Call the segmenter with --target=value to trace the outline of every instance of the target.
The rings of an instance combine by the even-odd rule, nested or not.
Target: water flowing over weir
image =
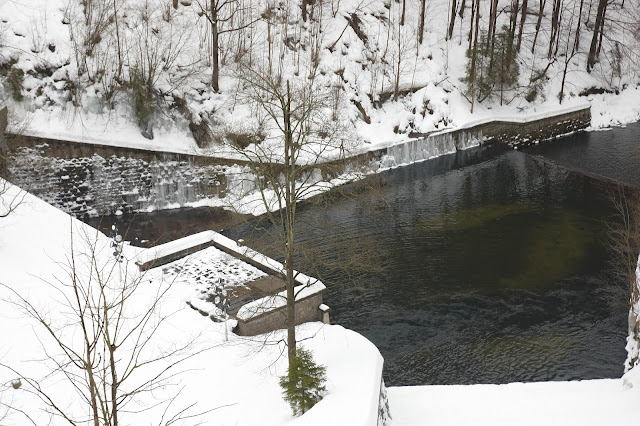
[[[374,167],[392,168],[368,179],[380,179],[377,191],[357,191],[359,183],[345,186],[346,198],[330,193],[323,208],[304,202],[297,208],[300,227],[296,233],[304,247],[310,247],[313,257],[349,267],[322,269],[322,263],[299,269],[319,274],[328,287],[327,301],[332,307],[332,321],[364,334],[379,347],[385,358],[385,380],[392,385],[474,383],[618,377],[622,371],[627,318],[624,290],[610,284],[603,221],[611,219],[606,197],[607,184],[581,173],[580,168],[588,163],[591,171],[624,182],[637,180],[637,163],[629,153],[637,152],[639,126],[621,149],[616,131],[575,134],[566,140],[578,140],[565,146],[563,138],[527,148],[534,156],[513,150],[507,143],[472,145],[489,140],[489,124],[483,124],[467,137],[454,138],[470,129],[438,134],[381,150],[366,157]],[[145,214],[110,217],[122,229],[129,229],[129,239],[167,241],[220,225],[209,210],[192,208],[157,211]],[[184,182],[150,178],[165,191],[157,200],[188,198],[192,184],[197,198],[202,184],[189,177],[197,163],[179,160],[172,172],[183,176]],[[251,181],[247,167],[211,166],[212,173],[222,173],[217,194],[246,190]],[[223,226],[228,236],[247,240],[254,248],[263,249],[254,221],[237,227]],[[87,174],[122,177],[122,187],[129,188],[122,161],[103,155],[103,172]],[[52,175],[56,186],[83,174],[64,167]],[[614,149],[621,153],[613,162],[601,155]],[[144,159],[149,164],[129,163],[135,169],[152,167],[153,159]],[[553,152],[558,161],[546,161],[545,152]],[[566,157],[571,159],[571,169],[561,165]],[[320,170],[313,172],[313,181],[322,178]],[[410,162],[418,162],[407,167],[394,167]],[[607,170],[594,170],[606,162]],[[593,150],[594,143],[601,144],[601,150]],[[358,262],[370,256],[368,265]],[[138,199],[132,193],[129,205]],[[165,157],[163,163],[177,160]]]
[[[449,131],[413,140],[392,146],[386,149],[386,153],[382,158],[380,164],[382,168],[394,167],[431,159],[463,150],[479,146],[483,140],[482,132],[464,131]]]
[[[79,218],[113,214],[119,211],[127,213],[173,208],[206,199],[223,198],[230,192],[246,192],[255,186],[254,178],[247,166],[199,165],[186,160],[171,158],[139,158],[112,155],[108,157],[96,155],[67,158],[51,155],[49,145],[43,144],[31,148],[22,146],[14,151],[8,164],[9,180],[28,190],[46,201]]]

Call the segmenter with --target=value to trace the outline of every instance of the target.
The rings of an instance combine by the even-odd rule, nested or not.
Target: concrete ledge
[[[492,142],[515,144],[545,140],[586,128],[591,124],[591,114],[590,105],[580,105],[559,111],[536,114],[525,118],[495,117],[471,122],[455,129],[449,129],[420,138],[414,139],[369,152],[372,157],[382,160],[382,167],[392,167],[433,158],[482,144]]]
[[[257,268],[270,275],[280,277],[284,276],[284,265],[269,257],[236,242],[214,231],[205,231],[145,250],[136,258],[135,262],[142,271],[171,262],[207,247],[212,246],[240,260]],[[236,316],[238,321],[236,332],[241,335],[256,335],[286,327],[287,314],[286,309],[286,290],[250,302],[240,307]],[[329,308],[323,304],[323,295],[327,287],[319,280],[298,272],[294,271],[296,285],[294,289],[295,299],[295,325],[306,322],[317,321],[328,321]]]
[[[234,330],[236,334],[243,336],[253,336],[270,332],[274,330],[287,328],[286,300],[279,295],[274,295],[250,303],[242,307],[238,313],[237,319],[238,323]],[[327,289],[322,284],[322,288],[317,287],[310,292],[311,294],[304,297],[296,297],[295,310],[295,324],[298,325],[307,322],[321,321],[322,318],[321,311],[317,308],[322,304],[323,294]],[[270,304],[275,301],[280,303],[275,307]]]
[[[194,253],[212,245],[213,235],[214,231],[205,231],[150,248],[142,252],[135,260],[136,265],[143,271],[172,262],[188,255]]]

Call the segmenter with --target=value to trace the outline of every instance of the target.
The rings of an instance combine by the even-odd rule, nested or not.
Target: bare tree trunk
[[[450,19],[447,38],[448,40],[452,39],[455,22],[456,12],[457,3],[456,5],[456,0],[452,0],[451,9]]]
[[[516,46],[516,51],[519,52],[521,47],[522,38],[523,30],[525,23],[527,14],[528,0],[523,0],[521,14],[520,25],[518,33],[517,43]]]
[[[579,10],[577,26],[576,26],[574,50],[575,51],[579,50],[580,40],[581,21],[583,8],[584,4],[584,0],[580,0],[580,6]]]
[[[607,0],[599,0],[597,11],[596,20],[594,28],[593,35],[589,52],[587,60],[587,72],[590,73],[597,60],[597,50],[599,43],[599,37],[602,33],[602,28],[604,24],[604,20],[607,4]]]
[[[397,48],[397,59],[396,74],[396,78],[394,90],[394,101],[397,101],[399,96],[399,84],[400,78],[401,56],[401,38],[400,27],[398,27]]]
[[[535,32],[534,38],[531,50],[532,54],[535,52],[536,44],[541,24],[545,6],[546,4],[546,0],[540,0],[540,3],[538,15]]]
[[[563,72],[563,75],[561,85],[561,90],[559,96],[559,102],[561,105],[563,100],[564,94],[564,89],[567,71],[568,69],[569,61],[565,61]]]
[[[272,55],[273,43],[271,33],[271,23],[270,18],[267,22],[267,30],[268,52],[268,66],[269,76],[271,76],[273,72]]]
[[[598,48],[596,53],[596,57],[599,57],[602,45],[603,36],[605,23],[606,21],[606,12],[607,10],[605,5],[601,22],[599,39]]]
[[[472,63],[471,67],[472,69],[472,81],[471,108],[470,112],[473,113],[475,101],[476,81],[476,65],[478,37],[479,17],[479,4],[480,0],[475,0],[475,11],[476,9],[475,18],[475,33],[473,46]]]
[[[178,6],[178,0],[173,0],[173,8],[177,10]]]
[[[215,0],[211,0],[210,4],[211,8],[211,22],[212,50],[212,87],[215,92],[219,92],[219,42],[218,25],[217,6]]]
[[[405,21],[406,1],[407,0],[403,0],[401,17],[400,21],[400,25],[404,27]]]
[[[488,32],[487,45],[488,48],[493,46],[495,31],[497,20],[497,6],[498,0],[491,0],[490,7],[490,12]]]
[[[424,30],[424,24],[426,9],[426,0],[421,0],[420,11],[419,21],[418,32],[418,40],[419,44],[422,44],[423,40]]]
[[[87,373],[88,385],[90,392],[90,402],[93,415],[93,420],[94,426],[99,426],[99,416],[96,389],[96,382],[93,372],[93,368],[95,360],[95,354],[94,347],[95,341],[89,338],[88,326],[85,320],[84,310],[86,309],[80,295],[82,293],[79,289],[78,279],[76,274],[75,261],[75,254],[73,250],[73,237],[71,241],[71,249],[72,275],[72,284],[78,311],[82,313],[79,317],[85,344],[85,366],[84,371]]]
[[[520,0],[512,0],[511,9],[510,24],[509,28],[510,34],[512,38],[515,36],[515,33],[517,25],[517,20],[518,12],[520,5]]]
[[[460,16],[461,20],[464,18],[464,13],[466,5],[466,0],[461,0],[461,4],[459,13],[457,14]],[[462,26],[462,21],[461,24]]]
[[[489,50],[490,57],[489,62],[488,73],[491,74],[494,64],[494,55],[495,37],[497,22],[497,12],[498,0],[491,0],[491,6],[489,26],[487,41],[487,47]]]
[[[122,53],[120,36],[119,25],[118,13],[117,4],[117,0],[113,0],[114,18],[115,27],[116,31],[117,49],[118,55],[118,69],[116,79],[117,79],[121,76],[123,64],[122,57]]]
[[[550,59],[553,55],[554,51],[554,47],[556,43],[558,37],[560,16],[560,11],[562,0],[554,0],[553,4],[551,26],[549,44],[547,57]]]
[[[471,50],[473,41],[474,28],[474,24],[476,13],[476,5],[477,1],[476,0],[472,0],[472,6],[470,24],[470,28],[468,36],[468,49]]]
[[[302,16],[303,22],[307,22],[307,9],[309,1],[310,0],[302,0]]]
[[[287,294],[287,339],[289,370],[293,369],[293,362],[296,355],[296,340],[295,327],[296,323],[295,314],[295,280],[293,267],[295,211],[296,206],[295,191],[295,159],[292,154],[295,149],[293,139],[293,132],[291,124],[291,99],[289,82],[287,79],[287,93],[286,104],[283,112],[284,116],[285,155],[284,162],[285,167],[289,169],[285,174],[285,211],[286,217],[284,225],[286,242],[285,253],[286,286]]]

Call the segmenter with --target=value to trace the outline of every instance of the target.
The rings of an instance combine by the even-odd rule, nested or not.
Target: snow
[[[591,125],[593,129],[601,129],[613,126],[621,126],[636,121],[640,118],[640,88],[636,87],[632,87],[622,91],[619,95],[610,94],[606,95],[594,95],[591,100],[592,108],[592,120]]]
[[[560,426],[573,425],[588,426],[595,425],[625,426],[634,424],[638,414],[638,401],[640,397],[640,380],[635,376],[632,387],[625,386],[622,379],[611,379],[564,382],[514,383],[503,385],[439,386],[394,387],[387,388],[393,426],[443,425],[452,426],[473,425],[477,426],[516,425],[523,426],[556,425]]]
[[[21,133],[30,136],[84,143],[145,150],[192,155],[201,153],[183,122],[183,128],[167,123],[165,128],[156,129],[153,141],[142,136],[138,128],[127,119],[132,113],[125,108],[121,108],[110,114],[101,114],[85,113],[77,116],[67,111],[49,111],[37,110],[30,114],[28,128]],[[235,158],[231,155],[220,155],[224,157]]]
[[[603,59],[589,75],[582,61],[570,62],[564,105],[558,105],[561,61],[551,65],[543,95],[531,103],[519,98],[504,106],[490,103],[477,104],[472,115],[463,93],[465,34],[470,13],[463,23],[457,22],[454,39],[444,40],[449,2],[442,0],[427,1],[427,31],[423,45],[413,46],[415,22],[396,28],[385,23],[397,13],[400,2],[389,2],[389,10],[380,2],[363,3],[356,0],[342,0],[332,18],[326,13],[322,30],[318,84],[324,87],[341,87],[338,115],[355,152],[379,149],[408,141],[408,131],[441,132],[498,118],[513,121],[542,117],[572,108],[581,108],[586,100],[592,107],[592,130],[628,123],[640,119],[640,92],[634,58],[627,58],[621,77],[614,77],[611,63]],[[159,341],[169,345],[197,336],[197,347],[208,350],[186,363],[179,379],[183,390],[172,409],[198,402],[195,410],[216,409],[201,417],[204,422],[222,425],[375,425],[382,360],[376,348],[362,336],[341,327],[313,323],[297,327],[305,347],[312,350],[318,362],[327,366],[328,394],[318,405],[299,419],[293,419],[276,383],[285,370],[281,332],[257,338],[223,337],[225,329],[187,306],[187,301],[204,310],[211,308],[200,298],[208,285],[194,282],[207,261],[227,265],[230,259],[213,247],[184,260],[184,272],[170,269],[173,285],[163,308],[173,314],[158,335]],[[187,119],[179,114],[155,114],[153,141],[142,137],[126,94],[117,97],[113,110],[103,104],[100,83],[85,86],[78,107],[72,105],[66,81],[79,77],[69,25],[65,25],[65,0],[32,0],[0,2],[1,55],[16,61],[15,67],[34,74],[25,75],[24,101],[13,101],[3,83],[2,97],[14,115],[9,129],[37,136],[158,151],[207,155],[238,159],[243,156],[229,146],[216,143],[206,149],[198,148],[189,130]],[[388,389],[393,425],[431,424],[490,425],[635,425],[640,389],[640,369],[636,366],[621,379],[477,386],[428,386]],[[87,254],[87,240],[96,243],[98,261],[113,266],[109,239],[30,195],[14,214],[0,221],[0,281],[21,293],[54,319],[65,318],[59,280],[66,277],[71,245]],[[0,362],[39,378],[43,387],[52,391],[73,411],[85,413],[68,382],[46,377],[51,371],[49,363],[41,361],[44,349],[55,350],[44,333],[12,305],[6,303],[7,289],[1,288]],[[222,66],[221,93],[213,93],[207,81],[208,70],[196,70],[193,78],[161,99],[170,104],[172,96],[184,96],[190,115],[210,119],[217,132],[258,129],[263,116],[234,95],[239,82],[233,65]],[[217,234],[207,234],[160,250],[173,251],[200,238],[247,257],[263,267],[281,272],[283,265]],[[17,390],[0,388],[0,401],[25,410],[40,424],[50,424],[38,398]],[[415,92],[373,107],[380,94],[389,91],[395,76],[391,66],[400,53],[407,57],[400,72],[400,89],[416,88]],[[244,211],[258,214],[266,210],[259,195],[240,181],[235,195]],[[138,300],[143,307],[166,277],[160,268],[146,274]],[[201,31],[208,24],[194,15],[194,8],[182,8],[174,21],[192,31]],[[164,407],[154,407],[141,414],[128,413],[124,424],[157,423]],[[633,51],[638,45],[632,35],[612,29],[602,49],[610,54],[610,40],[618,41]],[[370,40],[365,43],[345,24],[349,14],[357,12]],[[132,262],[150,254],[126,245],[123,252],[131,266],[123,275],[138,273]],[[253,36],[255,52],[265,52],[265,24],[261,20]],[[284,50],[282,68],[294,79],[295,54]],[[602,86],[621,92],[579,97],[583,89]],[[371,118],[371,125],[361,120],[351,101],[358,100]],[[191,62],[199,44],[194,42],[177,63]],[[277,132],[267,130],[271,139],[264,144],[266,150],[278,150]],[[298,273],[297,281],[317,289],[323,284]],[[611,7],[607,14],[617,23],[628,11]],[[0,366],[0,383],[6,384],[17,375]],[[13,411],[4,421],[14,424],[27,423],[21,414]],[[519,61],[533,69],[537,59],[525,51]],[[172,69],[161,77],[157,87],[168,91]],[[407,16],[417,17],[418,2],[407,2]],[[56,68],[51,76],[37,75],[36,68]],[[137,402],[141,408],[152,406],[149,394]],[[220,200],[200,200],[197,205],[219,205]],[[350,179],[345,178],[322,184],[325,189]],[[582,47],[588,46],[588,31],[583,31]],[[633,353],[639,346],[630,339],[628,349]],[[529,75],[522,73],[520,82],[525,88]],[[275,206],[275,196],[267,194],[268,205]],[[332,159],[340,153],[332,149],[325,158]],[[112,34],[104,33],[105,44],[113,41]],[[289,17],[294,21],[299,13],[296,6]],[[324,48],[336,41],[334,52]],[[398,39],[405,47],[394,50]],[[167,396],[168,388],[154,396]],[[543,30],[539,44],[547,41]],[[90,274],[85,264],[81,274]]]
[[[203,231],[198,233],[159,245],[153,247],[146,250],[139,254],[135,261],[139,265],[146,264],[155,260],[203,245],[212,242],[214,231]]]
[[[324,4],[318,82],[318,89],[339,88],[337,103],[339,121],[344,130],[344,138],[353,142],[353,153],[385,147],[408,140],[408,132],[439,132],[446,129],[463,128],[479,121],[500,117],[516,121],[533,114],[546,115],[588,101],[593,107],[593,129],[623,124],[640,119],[640,102],[634,58],[636,41],[624,27],[610,29],[610,39],[603,44],[603,54],[609,55],[614,41],[626,46],[622,75],[616,77],[611,62],[603,59],[589,75],[585,70],[583,59],[570,61],[563,105],[558,100],[563,64],[558,61],[550,66],[543,92],[534,102],[527,102],[520,96],[504,105],[487,101],[476,105],[473,115],[469,111],[469,101],[463,96],[464,82],[466,35],[462,28],[468,28],[469,13],[463,22],[457,21],[453,38],[445,39],[450,2],[441,0],[428,1],[425,39],[422,45],[416,45],[415,35],[419,3],[406,3],[408,22],[402,27],[391,25],[399,16],[399,4],[393,1],[386,9],[381,2],[362,3],[356,0],[344,0],[338,3]],[[115,38],[111,27],[105,32],[93,58],[87,58],[87,67],[96,74],[105,73],[103,80],[93,83],[79,73],[71,35],[83,29],[63,24],[63,17],[80,20],[80,8],[68,8],[65,0],[29,0],[25,2],[1,2],[0,7],[3,57],[17,61],[15,66],[26,72],[44,68],[53,70],[51,76],[37,72],[25,76],[24,101],[13,101],[3,86],[2,97],[15,115],[25,118],[12,126],[16,130],[26,127],[25,133],[37,136],[142,149],[240,159],[244,156],[227,144],[220,143],[226,132],[265,131],[268,137],[264,145],[278,147],[278,132],[265,126],[265,117],[248,102],[244,93],[236,93],[241,84],[238,79],[239,71],[231,60],[222,64],[219,94],[210,88],[206,40],[202,39],[208,24],[203,17],[198,17],[195,5],[174,10],[171,23],[165,23],[157,9],[150,15],[161,34],[170,31],[179,39],[199,40],[184,45],[174,64],[159,73],[156,89],[163,91],[158,102],[167,110],[154,116],[154,140],[148,140],[141,135],[126,90],[116,95],[113,108],[103,100],[105,86],[113,77],[100,61],[109,57]],[[204,119],[211,123],[218,142],[203,150],[197,146],[188,127],[188,115],[196,123]],[[130,0],[122,8],[122,18],[129,29],[122,34],[135,48],[136,42],[134,27],[140,23],[136,13],[143,0]],[[284,49],[281,67],[293,82],[298,81],[296,69],[309,67],[308,58]],[[265,61],[266,23],[260,19],[255,25],[251,46],[256,64]],[[394,65],[398,54],[404,58],[399,77],[400,89],[413,89],[395,101],[390,100],[374,107],[379,98],[392,90],[396,72]],[[521,86],[526,88],[532,69],[544,60],[528,53],[528,48],[520,51]],[[346,17],[357,14],[368,40],[365,44],[347,24]],[[76,81],[82,90],[78,107],[71,104],[69,83]],[[578,93],[593,86],[620,92],[584,97]],[[606,14],[613,21],[629,14],[627,10],[612,4]],[[352,100],[358,100],[371,118],[371,125],[362,122]],[[187,114],[174,112],[174,97],[184,97]],[[233,33],[221,35],[221,42],[232,51],[236,42]],[[528,18],[524,42],[531,44],[534,19]],[[287,15],[291,24],[299,19],[299,9],[293,6]],[[173,84],[184,68],[193,74],[184,81]],[[271,30],[275,41],[284,34],[277,24]],[[334,149],[322,155],[328,160],[341,154]],[[583,31],[581,46],[588,46],[589,31]],[[543,28],[538,43],[543,48],[547,37]],[[508,13],[499,15],[499,26],[506,22]],[[575,2],[567,1],[567,14]],[[309,34],[301,34],[308,44]]]
[[[327,367],[327,394],[324,400],[302,417],[293,420],[289,407],[282,398],[277,379],[286,372],[286,359],[283,354],[284,331],[248,338],[229,333],[227,342],[224,337],[224,324],[213,322],[185,304],[199,293],[192,279],[175,279],[160,309],[166,314],[170,314],[154,336],[158,349],[165,350],[192,338],[196,338],[194,350],[206,350],[184,363],[172,385],[151,394],[143,394],[129,409],[147,409],[141,413],[122,413],[122,424],[157,424],[167,405],[151,406],[164,397],[180,394],[169,408],[169,415],[196,402],[189,414],[214,410],[193,419],[209,424],[223,425],[323,425],[327,423],[373,426],[377,410],[377,398],[382,370],[382,359],[375,346],[362,336],[338,326],[309,323],[297,327],[298,336],[303,346],[313,352],[315,360]],[[86,274],[86,237],[97,244],[96,260],[113,266],[110,239],[55,208],[28,194],[17,210],[7,218],[0,220],[0,283],[8,285],[38,307],[55,321],[69,318],[60,289],[67,276],[64,267],[70,256],[70,233],[72,229],[79,273]],[[58,352],[45,332],[7,300],[11,297],[9,290],[3,286],[0,290],[0,378],[0,401],[27,412],[36,424],[66,424],[59,418],[50,419],[39,399],[25,391],[26,383],[17,391],[7,386],[19,375],[4,367],[9,366],[38,381],[40,386],[54,395],[58,402],[77,414],[86,412],[73,388],[57,374],[47,378],[52,370],[43,353],[45,347],[50,355]],[[160,267],[145,273],[130,314],[135,316],[137,307],[142,308],[152,301],[159,285],[167,282]],[[124,275],[139,273],[132,262],[142,251],[126,244],[123,252],[131,268],[122,271]],[[2,424],[31,424],[19,411],[10,411]],[[9,195],[13,195],[18,188],[11,186]],[[65,332],[73,333],[71,325]]]
[[[640,319],[640,298],[631,301],[631,304],[629,312],[629,333],[626,346],[627,356],[625,364],[625,372],[636,366],[636,370],[640,370],[637,365],[640,365],[640,334],[638,336]],[[636,290],[635,294],[640,297],[640,258],[635,272],[636,280]]]
[[[198,410],[218,408],[200,417],[204,422],[220,425],[310,425],[341,424],[371,426],[376,424],[381,373],[383,360],[375,347],[363,337],[342,327],[310,323],[297,327],[299,338],[307,349],[312,350],[317,362],[327,366],[328,393],[322,401],[302,417],[293,419],[281,396],[277,377],[285,373],[286,361],[281,355],[283,347],[276,342],[284,339],[283,330],[264,337],[245,338],[229,334],[229,342],[224,341],[224,324],[213,322],[188,307],[185,302],[193,299],[198,287],[188,280],[175,280],[163,308],[172,313],[170,320],[157,334],[161,343],[174,344],[187,336],[199,336],[197,344],[209,349],[185,364],[179,378],[183,390],[174,404],[177,408],[196,401]],[[388,389],[392,425],[486,425],[507,424],[530,425],[628,425],[637,415],[637,402],[640,395],[640,369],[635,368],[619,379],[498,385],[453,386],[425,386]],[[103,248],[96,253],[101,262],[111,259],[109,238],[28,194],[16,212],[0,222],[0,260],[0,282],[11,286],[54,318],[60,315],[59,283],[52,277],[65,278],[60,268],[68,260],[70,230],[74,228],[74,246],[78,249],[84,244],[83,236],[91,236]],[[52,353],[52,345],[35,325],[12,305],[6,303],[7,291],[3,288],[0,292],[1,304],[0,351],[2,363],[41,378],[51,372],[49,363],[38,361],[42,356],[41,342]],[[0,393],[0,398],[9,398],[14,407],[28,411],[38,424],[48,423],[48,416],[38,408],[41,403],[29,393],[7,389]],[[39,384],[50,390],[73,410],[83,410],[65,380],[43,380]],[[141,301],[152,296],[164,272],[159,268],[149,271],[149,286],[143,286],[139,296]],[[125,422],[131,424],[147,423],[161,414],[162,409],[152,409],[141,415],[127,412]],[[216,234],[215,241],[236,250],[248,250],[225,237]],[[18,375],[0,366],[0,383],[9,383]],[[141,249],[124,246],[125,258],[133,260],[142,253]],[[10,412],[9,424],[23,424],[25,419],[19,412]],[[150,400],[142,398],[140,404],[149,404]],[[18,189],[11,186],[9,197]],[[262,257],[266,265],[275,266]]]

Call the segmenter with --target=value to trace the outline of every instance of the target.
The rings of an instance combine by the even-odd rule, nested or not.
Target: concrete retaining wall
[[[238,319],[238,324],[234,331],[238,334],[244,336],[252,336],[262,334],[279,329],[283,329],[287,327],[287,319],[286,306],[268,311],[262,314],[255,316],[248,320]],[[301,300],[297,300],[295,306],[295,320],[296,326],[305,322],[321,321],[321,312],[318,305],[322,304],[324,291]]]
[[[89,215],[112,214],[119,210],[123,212],[145,211],[149,208],[162,209],[176,204],[181,205],[207,198],[224,197],[228,188],[229,178],[233,179],[236,168],[220,165],[198,165],[190,162],[188,157],[144,154],[140,156],[106,156],[84,152],[88,148],[70,144],[68,152],[58,146],[45,144],[32,147],[14,147],[8,163],[8,176],[9,180],[51,204],[79,218]],[[72,157],[72,153],[77,151],[84,156]],[[109,154],[108,149],[101,154]]]
[[[544,116],[540,118],[517,121],[498,120],[478,125],[467,129],[481,135],[488,141],[494,141],[506,143],[514,143],[545,140],[561,135],[583,129],[589,126],[591,122],[591,111],[588,106],[551,116]]]

